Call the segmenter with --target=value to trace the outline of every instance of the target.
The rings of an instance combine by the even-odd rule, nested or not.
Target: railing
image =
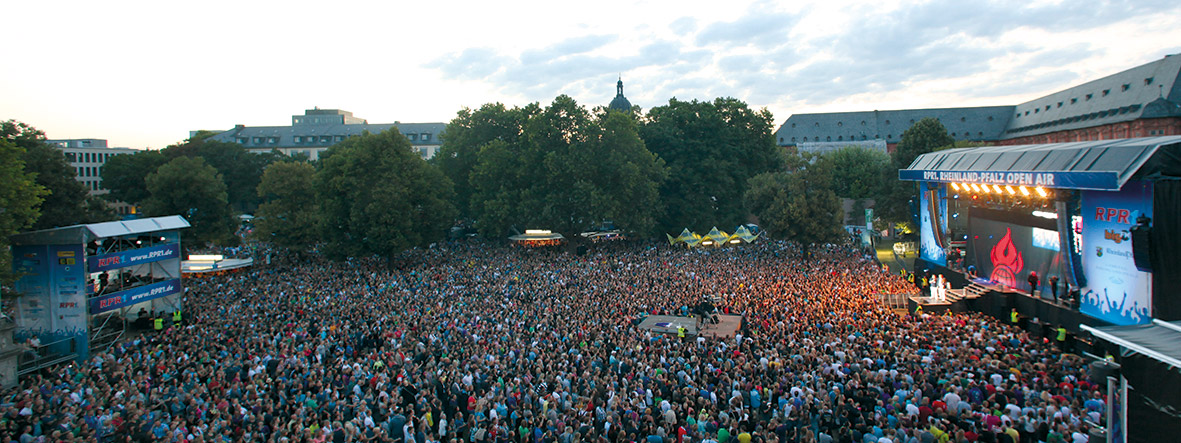
[[[916,294],[874,294],[875,297],[887,307],[891,309],[907,309],[908,298]]]
[[[93,327],[89,345],[91,353],[103,352],[120,339],[122,338],[126,330],[126,325],[122,318],[116,314],[110,314],[105,317],[100,325]]]
[[[73,341],[76,337],[71,337],[44,344],[36,349],[29,349],[23,352],[21,356],[18,360],[17,375],[20,376],[75,359],[77,355],[74,350],[76,345]],[[63,354],[57,353],[47,353],[47,350],[58,344],[70,342],[69,352]]]

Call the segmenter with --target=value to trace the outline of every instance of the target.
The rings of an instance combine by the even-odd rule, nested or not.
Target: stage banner
[[[946,266],[946,251],[936,238],[936,234],[935,229],[940,229],[942,223],[938,223],[935,217],[939,217],[939,214],[932,214],[939,206],[939,202],[932,202],[929,197],[932,193],[924,190],[920,195],[920,257],[928,262],[942,266]]]
[[[181,292],[180,279],[171,279],[144,286],[134,288],[104,296],[94,298],[90,300],[90,313],[95,314],[131,306],[135,304]]]
[[[1126,184],[1122,190],[1114,192],[1094,191],[1083,192],[1081,198],[1083,267],[1088,285],[1081,290],[1080,310],[1083,314],[1118,325],[1144,324],[1151,322],[1151,273],[1139,271],[1135,268],[1130,231],[1140,215],[1152,217],[1152,183],[1145,181],[1131,181]]]
[[[18,343],[36,334],[40,341],[49,348],[41,352],[78,353],[80,360],[87,357],[87,319],[85,309],[86,302],[84,257],[81,245],[14,246],[14,270],[22,275],[13,288],[24,295],[17,299],[17,330],[13,337]]]
[[[123,268],[136,265],[181,257],[179,244],[173,243],[145,248],[100,255],[86,258],[89,272],[101,272],[109,270]]]
[[[955,171],[933,170],[913,170],[905,169],[899,171],[899,179],[906,181],[919,181],[949,183],[976,183],[1006,186],[1039,186],[1047,188],[1102,190],[1119,190],[1118,177],[1115,172],[1084,172],[1062,171],[1049,172],[1015,171],[1002,172],[992,171]]]

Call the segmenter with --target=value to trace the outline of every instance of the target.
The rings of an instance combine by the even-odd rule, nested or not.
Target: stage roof
[[[1083,142],[1030,145],[998,146],[952,149],[923,154],[916,158],[908,168],[899,171],[900,180],[921,181],[981,183],[1004,185],[1042,186],[1047,188],[1117,190],[1134,177],[1151,177],[1157,175],[1181,176],[1181,136],[1169,136]]]
[[[1125,326],[1093,327],[1081,324],[1080,328],[1089,332],[1094,336],[1142,354],[1176,368],[1181,368],[1181,322],[1168,322],[1154,319],[1152,324]]]
[[[106,238],[188,228],[190,224],[182,217],[178,215],[170,216],[69,226],[22,233],[11,236],[12,244],[16,245],[75,244],[82,244],[97,238]]]

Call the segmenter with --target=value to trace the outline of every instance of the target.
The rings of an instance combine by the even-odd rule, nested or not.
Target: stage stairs
[[[989,289],[976,283],[971,283],[960,290],[949,290],[947,294],[947,299],[952,302],[968,299],[975,299],[980,297],[989,291]]]

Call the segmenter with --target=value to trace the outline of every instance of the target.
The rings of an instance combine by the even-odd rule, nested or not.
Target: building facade
[[[775,134],[778,145],[802,147],[809,143],[836,143],[867,140],[883,140],[891,151],[901,138],[901,134],[917,121],[928,117],[938,119],[957,141],[973,141],[1004,145],[1086,141],[1172,135],[1181,135],[1181,66],[1181,54],[1174,54],[1155,61],[1017,105],[1005,106],[947,108],[802,114],[791,115]]]
[[[104,195],[111,192],[103,186],[101,175],[103,167],[108,160],[116,155],[133,154],[138,151],[129,148],[115,147],[109,147],[106,139],[58,139],[56,140],[45,140],[48,144],[62,150],[70,166],[74,168],[76,174],[75,179],[83,184],[89,191],[90,195]],[[131,206],[121,202],[110,202],[111,208],[121,215],[126,215],[133,212]]]
[[[335,109],[309,109],[302,115],[293,115],[291,126],[254,126],[236,125],[233,129],[215,134],[210,140],[240,144],[249,151],[259,153],[278,151],[286,155],[305,155],[312,160],[318,160],[320,154],[332,145],[352,136],[360,135],[366,132],[377,133],[395,128],[409,140],[413,150],[424,159],[432,158],[442,144],[441,135],[447,123],[397,123],[371,124],[347,111]]]

